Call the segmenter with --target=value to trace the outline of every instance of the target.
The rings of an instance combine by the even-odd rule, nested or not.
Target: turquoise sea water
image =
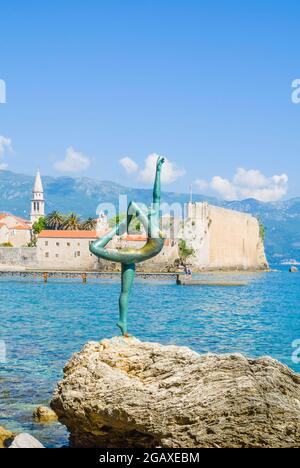
[[[89,340],[99,340],[119,333],[116,327],[119,280],[97,280],[85,285],[76,280],[51,280],[47,283],[7,279],[0,279],[0,316],[1,320],[0,337],[6,344],[7,356],[6,363],[0,363],[0,425],[12,430],[30,432],[41,440],[48,448],[67,444],[68,434],[61,425],[42,426],[32,422],[31,413],[37,405],[48,404],[57,381],[61,379],[63,366],[74,352],[79,350]],[[212,352],[222,353],[241,352],[252,357],[267,355],[275,357],[300,373],[300,365],[292,361],[293,342],[300,339],[300,274],[290,274],[287,267],[277,272],[250,274],[214,274],[208,276],[215,280],[246,280],[249,284],[244,287],[177,287],[173,281],[138,280],[134,288],[129,319],[131,333],[143,340],[156,341],[168,344],[186,345],[201,353]]]

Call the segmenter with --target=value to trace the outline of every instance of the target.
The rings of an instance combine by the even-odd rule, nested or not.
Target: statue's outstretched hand
[[[165,161],[165,158],[163,157],[159,157],[157,161],[157,170],[161,170],[161,168]]]

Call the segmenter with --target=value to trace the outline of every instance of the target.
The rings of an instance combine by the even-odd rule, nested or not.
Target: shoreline
[[[111,270],[96,271],[94,270],[70,270],[50,269],[12,269],[6,268],[8,269],[0,269],[0,275],[9,274],[28,274],[26,275],[35,274],[44,274],[42,273],[53,274],[69,275],[73,274],[76,275],[80,275],[85,274],[93,276],[102,275],[120,275],[121,271]],[[204,269],[194,269],[192,274],[219,273],[226,273],[230,274],[235,273],[262,273],[267,272],[278,271],[271,268],[261,269],[252,269],[226,268],[212,269],[206,268]],[[176,276],[178,274],[184,274],[183,270],[165,271],[158,270],[144,271],[140,270],[135,272],[137,276],[142,275],[147,276],[158,275],[158,274],[163,276],[170,275]]]
[[[98,280],[119,279],[120,275],[120,271],[83,271],[79,270],[75,271],[71,270],[18,270],[8,270],[0,270],[0,279],[10,278],[8,279],[20,278],[32,280],[38,280],[46,283],[52,279],[77,279],[83,283],[87,283],[91,280],[98,279]],[[278,270],[269,269],[261,270],[220,270],[211,270],[208,269],[204,270],[193,271],[193,277],[202,276],[232,275],[237,275],[242,276],[266,273],[277,272]],[[179,276],[185,277],[185,273],[179,270],[172,272],[150,271],[136,271],[136,279],[153,280],[167,280],[176,282]]]

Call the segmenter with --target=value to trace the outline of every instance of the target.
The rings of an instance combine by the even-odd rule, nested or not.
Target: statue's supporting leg
[[[127,264],[122,264],[121,283],[121,292],[119,302],[119,310],[120,314],[119,319],[118,326],[121,330],[123,336],[128,336],[127,323],[128,307],[129,295],[132,288],[135,275],[135,264],[125,265]]]

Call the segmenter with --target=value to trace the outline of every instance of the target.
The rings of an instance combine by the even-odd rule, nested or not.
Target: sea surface
[[[0,349],[3,355],[3,341],[6,348],[6,362],[0,362],[0,425],[18,432],[25,431],[35,435],[46,447],[60,447],[68,444],[68,434],[65,428],[59,424],[47,426],[34,423],[31,417],[33,409],[40,404],[48,404],[57,382],[62,378],[64,365],[75,351],[79,351],[88,340],[98,341],[118,334],[117,327],[119,284],[118,279],[96,280],[83,284],[78,280],[60,280],[50,279],[47,284],[37,281],[5,277],[0,280]],[[176,286],[172,280],[137,279],[130,304],[129,322],[131,334],[143,340],[187,346],[201,353],[230,353],[241,352],[253,358],[268,354],[284,363],[300,373],[300,274],[290,274],[287,266],[270,273],[220,273],[200,275],[213,281],[246,281],[249,285],[240,287]]]

